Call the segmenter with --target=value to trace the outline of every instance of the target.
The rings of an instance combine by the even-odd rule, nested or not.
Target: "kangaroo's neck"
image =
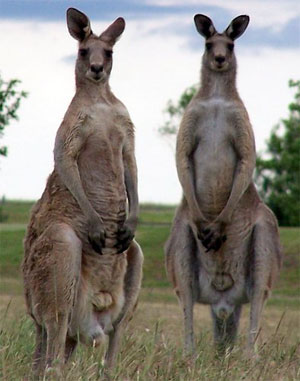
[[[239,97],[236,87],[236,66],[233,67],[226,71],[222,72],[217,72],[212,70],[205,65],[202,65],[199,95],[202,98],[221,98],[230,99]]]
[[[108,81],[101,83],[94,83],[88,80],[86,80],[81,82],[76,80],[76,97],[79,98],[84,99],[86,103],[100,103],[98,102],[105,103],[113,103],[115,99],[114,95],[111,91]]]

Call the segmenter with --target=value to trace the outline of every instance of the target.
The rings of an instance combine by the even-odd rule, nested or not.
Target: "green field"
[[[228,380],[293,380],[300,379],[299,360],[300,324],[299,320],[300,300],[300,274],[299,270],[300,232],[298,228],[280,228],[280,235],[285,254],[283,268],[272,297],[269,301],[264,313],[264,319],[259,348],[260,359],[254,363],[242,356],[247,328],[249,308],[245,308],[242,316],[240,335],[236,349],[222,360],[216,359],[213,351],[209,312],[206,306],[197,306],[195,313],[195,325],[198,341],[197,357],[193,359],[182,357],[181,312],[165,274],[163,254],[163,246],[169,233],[175,207],[160,205],[142,205],[137,237],[145,255],[143,287],[137,312],[130,325],[124,338],[118,364],[112,376],[112,380]],[[9,380],[17,380],[30,379],[30,363],[34,345],[33,326],[30,318],[26,316],[22,291],[22,282],[20,272],[20,263],[22,259],[22,243],[32,202],[7,201],[3,207],[3,211],[8,217],[5,223],[0,223],[0,335],[0,379]],[[101,350],[80,347],[66,370],[65,380],[98,380],[102,371]]]

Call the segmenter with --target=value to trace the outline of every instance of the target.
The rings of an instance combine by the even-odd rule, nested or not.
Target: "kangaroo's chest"
[[[230,117],[231,111],[234,107],[233,102],[228,101],[222,98],[214,97],[207,100],[202,100],[198,102],[197,107],[199,108],[200,114],[196,128],[196,134],[200,141],[202,141],[207,147],[212,148],[218,146],[222,143],[227,142],[233,133],[233,127],[230,121]]]
[[[126,130],[126,125],[125,121],[127,117],[126,112],[121,106],[111,105],[99,103],[92,106],[86,109],[86,115],[87,115],[85,128],[88,134],[88,143],[95,143],[89,145],[97,151],[107,148],[113,151],[117,148],[120,148],[124,142]]]
[[[109,178],[109,182],[114,181],[114,178],[122,178],[123,166],[122,154],[126,136],[126,120],[128,119],[126,115],[126,109],[124,110],[120,107],[101,103],[89,107],[84,110],[86,116],[84,128],[86,132],[86,136],[85,143],[82,148],[79,159],[80,167],[89,174],[93,174],[93,176],[102,176],[103,182],[103,175]]]

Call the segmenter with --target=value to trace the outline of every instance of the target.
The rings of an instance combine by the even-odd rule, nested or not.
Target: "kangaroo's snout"
[[[87,73],[87,77],[91,79],[93,81],[99,82],[103,80],[107,77],[107,70],[109,73],[110,69],[104,66],[106,64],[101,60],[93,60],[90,64]]]
[[[90,68],[91,72],[96,73],[94,74],[98,74],[102,72],[103,72],[103,65],[97,64],[91,64]]]
[[[215,55],[215,61],[219,64],[221,64],[225,62],[225,56],[221,55],[217,55],[216,57]]]

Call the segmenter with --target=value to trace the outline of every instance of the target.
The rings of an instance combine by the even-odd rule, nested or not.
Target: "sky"
[[[236,43],[236,52],[238,63],[237,83],[239,92],[248,110],[256,139],[257,152],[265,151],[265,143],[273,126],[288,115],[288,104],[293,100],[293,92],[288,86],[289,79],[300,79],[300,0],[134,0],[74,0],[0,0],[0,44],[1,48],[0,73],[4,80],[19,78],[22,82],[19,88],[28,92],[28,98],[23,100],[19,112],[19,121],[11,123],[6,129],[0,145],[8,145],[8,158],[0,158],[0,197],[4,195],[8,199],[38,199],[43,191],[48,176],[53,168],[53,150],[55,135],[75,91],[74,68],[78,44],[68,33],[65,20],[65,13],[68,7],[74,7],[89,15],[94,33],[99,34],[120,15],[126,19],[126,29],[114,49],[114,64],[110,80],[112,91],[127,107],[136,128],[136,156],[138,168],[139,191],[140,201],[175,204],[180,200],[181,190],[177,176],[174,157],[174,145],[159,135],[158,129],[168,118],[163,112],[169,99],[176,101],[185,88],[199,82],[201,59],[205,42],[195,29],[193,18],[196,13],[204,13],[212,19],[217,30],[222,32],[234,17],[244,13],[250,15],[250,24],[244,35]]]

